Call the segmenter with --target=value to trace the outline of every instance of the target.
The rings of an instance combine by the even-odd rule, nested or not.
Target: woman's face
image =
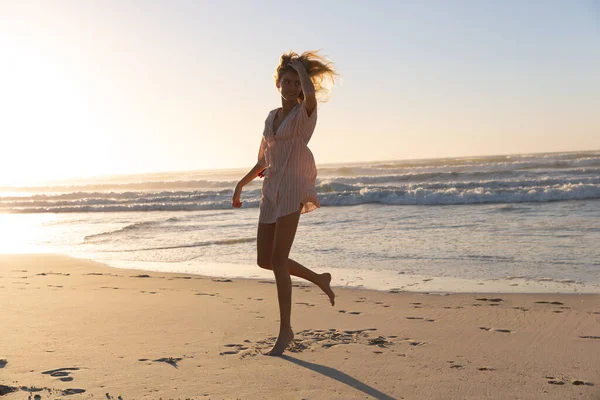
[[[298,73],[295,71],[286,71],[281,77],[277,85],[280,90],[281,95],[285,100],[290,101],[296,101],[302,90],[301,86],[301,82]]]

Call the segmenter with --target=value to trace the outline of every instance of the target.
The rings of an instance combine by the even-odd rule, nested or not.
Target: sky
[[[310,147],[318,164],[368,161],[588,150],[600,150],[600,1],[457,1],[244,1],[60,1],[0,0],[0,185],[24,185],[73,177],[185,170],[252,168],[255,163],[267,113],[282,104],[272,77],[282,52],[320,49],[335,65],[341,75],[328,102],[319,104],[319,119]]]

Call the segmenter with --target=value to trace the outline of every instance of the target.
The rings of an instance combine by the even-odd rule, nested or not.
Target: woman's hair
[[[297,59],[303,64],[315,88],[315,95],[319,101],[327,101],[330,96],[332,88],[336,78],[339,74],[335,69],[333,64],[324,57],[319,54],[318,51],[308,51],[304,52],[300,55],[292,51],[282,54],[274,76],[277,83],[285,73],[289,71],[296,71],[289,65],[292,60]],[[301,102],[304,98],[304,93],[301,92],[297,101]]]

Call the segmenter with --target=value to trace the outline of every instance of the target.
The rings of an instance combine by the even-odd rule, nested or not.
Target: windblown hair
[[[324,57],[319,54],[318,51],[308,51],[304,52],[300,55],[292,51],[282,54],[274,76],[274,79],[278,82],[285,73],[289,71],[296,71],[289,65],[292,60],[297,59],[303,64],[315,88],[315,94],[318,100],[324,102],[328,100],[331,94],[332,87],[335,82],[336,78],[339,74],[335,69],[333,64]],[[304,93],[301,92],[297,101],[300,102],[304,99]]]

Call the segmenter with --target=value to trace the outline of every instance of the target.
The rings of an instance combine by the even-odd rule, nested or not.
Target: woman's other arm
[[[238,183],[235,188],[232,200],[232,207],[240,208],[242,204],[240,200],[241,193],[244,186],[245,186],[257,177],[265,168],[264,166],[259,163],[257,163]]]

